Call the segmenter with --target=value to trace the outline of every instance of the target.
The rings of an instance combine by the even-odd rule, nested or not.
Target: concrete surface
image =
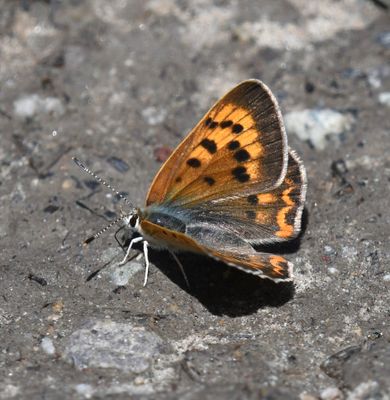
[[[390,399],[390,330],[389,205],[390,159],[390,29],[388,2],[355,0],[308,2],[301,0],[254,1],[222,0],[172,1],[168,0],[4,1],[0,1],[0,157],[1,163],[0,200],[0,399],[127,398],[142,399]],[[304,233],[300,240],[277,249],[295,263],[294,285],[273,284],[231,269],[206,258],[188,255],[181,257],[192,288],[188,289],[175,263],[167,254],[153,252],[149,284],[144,288],[142,260],[135,258],[123,268],[118,265],[123,253],[110,230],[84,250],[81,242],[112,219],[125,205],[72,164],[71,157],[76,155],[141,206],[147,190],[162,161],[215,100],[240,80],[258,77],[269,85],[278,98],[290,129],[289,140],[305,162],[309,181]]]

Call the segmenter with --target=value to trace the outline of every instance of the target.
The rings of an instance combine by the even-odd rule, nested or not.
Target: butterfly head
[[[123,223],[124,221],[125,226],[133,230],[138,231],[140,222],[140,210],[138,209],[134,209],[134,210],[123,218]]]

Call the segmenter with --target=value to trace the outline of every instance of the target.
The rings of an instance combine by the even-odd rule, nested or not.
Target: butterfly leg
[[[130,243],[126,252],[126,254],[123,259],[119,264],[120,265],[124,265],[127,261],[130,251],[132,248],[133,244],[141,241],[144,240],[143,237],[136,237],[130,241]]]
[[[118,238],[118,233],[124,229],[124,226],[121,227],[115,232],[114,237],[119,246],[121,247],[123,251],[125,251],[124,249],[124,245],[122,244]]]
[[[143,249],[145,261],[145,275],[144,282],[143,286],[146,286],[147,282],[148,275],[149,271],[149,265],[148,248],[148,243],[145,239],[143,242]]]
[[[170,251],[169,252],[174,259],[178,265],[181,271],[186,283],[187,287],[190,288],[189,282],[184,270],[184,268],[182,264],[179,259],[174,252]]]

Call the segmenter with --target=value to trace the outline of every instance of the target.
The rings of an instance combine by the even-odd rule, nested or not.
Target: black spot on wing
[[[258,199],[257,195],[249,195],[247,198],[248,203],[249,203],[253,205],[257,205],[258,203]]]
[[[222,121],[220,124],[220,126],[223,130],[224,129],[231,126],[232,124],[233,126],[233,121],[229,120],[224,120],[226,121]]]
[[[247,175],[247,170],[245,167],[241,166],[239,167],[237,167],[232,170],[232,174],[236,180],[242,183],[246,182],[250,179],[250,175],[248,173]]]
[[[242,162],[246,161],[250,159],[250,155],[248,151],[244,149],[241,149],[234,153],[234,157],[238,162]]]
[[[238,149],[240,146],[240,142],[235,140],[233,141],[231,141],[228,145],[228,149],[233,151],[234,150]]]
[[[217,150],[217,148],[216,144],[214,140],[210,140],[206,138],[207,139],[203,139],[200,143],[201,146],[207,150],[210,154],[214,154]]]
[[[213,177],[206,176],[205,178],[204,176],[204,181],[210,186],[214,185],[215,183],[215,179],[211,178]]]
[[[201,163],[199,159],[195,158],[192,158],[187,160],[187,163],[190,167],[197,168],[201,166]]]
[[[243,126],[240,124],[234,124],[232,127],[232,132],[236,134],[241,133],[243,130]]]

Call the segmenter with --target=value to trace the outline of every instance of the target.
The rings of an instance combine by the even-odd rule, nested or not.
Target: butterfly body
[[[205,254],[247,272],[276,281],[287,281],[292,279],[292,264],[281,256],[255,251],[255,246],[286,241],[296,237],[300,233],[302,212],[306,194],[306,174],[303,164],[295,152],[288,147],[283,121],[276,99],[266,85],[257,80],[248,80],[239,84],[218,101],[179,145],[158,172],[150,188],[144,208],[134,209],[124,218],[125,225],[137,231],[142,236],[132,240],[124,260],[126,260],[133,242],[143,241],[145,257],[149,246],[177,251],[188,251]]]
[[[164,249],[169,249],[175,251],[187,251],[199,253],[205,253],[205,246],[219,247],[222,243],[226,247],[229,243],[233,247],[237,246],[241,244],[240,238],[236,235],[223,229],[219,229],[215,223],[211,223],[207,221],[207,217],[200,217],[195,212],[192,216],[191,212],[179,212],[183,210],[170,210],[163,207],[148,207],[139,213],[140,218],[138,227],[136,229],[149,243],[153,247]]]

